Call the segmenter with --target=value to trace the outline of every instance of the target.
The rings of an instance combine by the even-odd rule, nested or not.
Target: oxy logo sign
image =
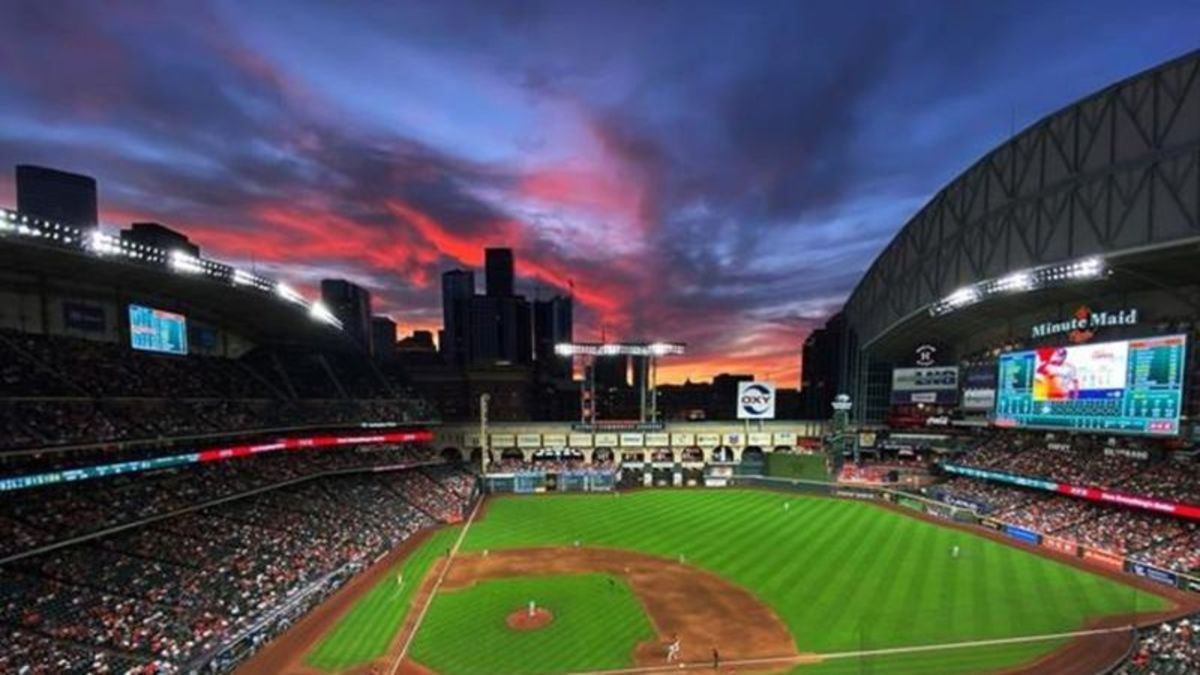
[[[738,388],[737,411],[737,419],[773,419],[775,415],[775,388],[773,384],[760,382],[740,382]]]

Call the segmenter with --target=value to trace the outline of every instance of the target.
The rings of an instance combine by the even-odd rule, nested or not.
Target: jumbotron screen
[[[129,304],[130,334],[131,345],[133,349],[181,355],[186,355],[188,352],[186,319],[183,315],[140,305]]]
[[[1186,358],[1186,335],[1173,335],[1093,344],[1045,347],[1002,355],[999,360],[995,420],[997,426],[1021,427],[1138,434],[1171,435],[1178,433]]]

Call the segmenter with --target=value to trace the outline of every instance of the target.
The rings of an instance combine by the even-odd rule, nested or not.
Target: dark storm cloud
[[[582,338],[606,325],[611,335],[688,340],[695,356],[674,366],[672,378],[736,368],[791,380],[804,334],[835,308],[890,237],[933,192],[1015,129],[1109,82],[1193,47],[1198,8],[1186,3],[947,3],[479,2],[359,4],[325,3],[18,3],[9,9],[0,50],[0,163],[41,162],[97,176],[109,222],[149,217],[178,225],[218,257],[254,261],[267,271],[309,285],[322,276],[341,274],[367,283],[405,328],[437,328],[437,273],[452,266],[479,265],[483,245],[514,245],[525,290],[576,287]]]

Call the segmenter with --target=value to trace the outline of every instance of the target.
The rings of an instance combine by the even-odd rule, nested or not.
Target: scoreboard
[[[186,355],[188,351],[186,319],[184,315],[139,305],[131,304],[129,308],[130,338],[132,349],[180,355]]]
[[[1160,435],[1179,434],[1186,356],[1186,335],[1172,335],[1093,344],[1045,347],[1002,355],[999,360],[995,423],[999,426]]]

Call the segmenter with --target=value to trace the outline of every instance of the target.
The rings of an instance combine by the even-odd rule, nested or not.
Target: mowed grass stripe
[[[414,596],[432,565],[457,534],[458,528],[446,528],[436,532],[404,560],[391,569],[380,582],[353,606],[321,640],[305,659],[307,664],[323,670],[336,670],[364,663],[384,654],[407,616]],[[403,573],[404,585],[397,585],[397,573]]]

